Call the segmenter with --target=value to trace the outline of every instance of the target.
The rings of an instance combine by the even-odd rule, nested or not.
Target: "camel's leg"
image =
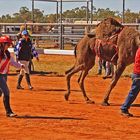
[[[74,68],[76,66],[73,66],[73,67],[69,69],[66,71],[65,70],[65,74],[67,74],[71,72]]]
[[[78,79],[78,84],[80,82],[83,71],[82,70]]]
[[[70,93],[70,80],[73,74],[77,73],[78,72],[83,69],[83,65],[77,65],[79,66],[75,66],[73,70],[69,71],[71,72],[66,75],[67,87],[67,93],[65,95],[65,100],[68,100]]]
[[[84,86],[84,82],[85,78],[87,75],[89,70],[85,69],[87,70],[85,70],[81,73],[81,77],[79,83],[79,85],[81,89],[86,102],[89,103],[94,103],[94,101],[92,101],[87,97],[86,92]]]
[[[110,105],[108,102],[110,94],[113,88],[114,88],[118,81],[121,75],[125,69],[126,67],[126,65],[121,64],[119,65],[118,65],[116,70],[113,76],[111,83],[107,92],[105,95],[104,99],[102,103],[102,105],[106,106]]]

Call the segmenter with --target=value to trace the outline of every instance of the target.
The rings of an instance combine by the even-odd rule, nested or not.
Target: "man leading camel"
[[[124,103],[121,107],[121,114],[125,116],[131,117],[134,116],[130,113],[129,112],[128,110],[133,102],[134,102],[140,90],[140,49],[139,47],[136,53],[135,59],[133,72],[132,77],[132,83],[131,88],[127,97]]]

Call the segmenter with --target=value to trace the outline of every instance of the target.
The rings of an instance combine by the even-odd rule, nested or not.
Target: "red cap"
[[[6,36],[1,36],[0,39],[0,43],[8,43],[12,44],[12,39],[10,37]]]

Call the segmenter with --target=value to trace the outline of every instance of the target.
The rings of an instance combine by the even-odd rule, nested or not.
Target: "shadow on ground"
[[[45,116],[32,116],[28,115],[24,115],[22,116],[16,116],[16,118],[23,119],[50,119],[54,120],[52,119],[61,120],[86,120],[82,118],[66,117],[61,116],[59,117]]]

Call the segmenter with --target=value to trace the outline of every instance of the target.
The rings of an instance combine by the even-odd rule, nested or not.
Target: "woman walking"
[[[8,36],[3,36],[1,37],[0,38],[0,84],[1,96],[3,93],[3,102],[6,112],[6,116],[9,117],[13,117],[17,116],[12,110],[10,106],[10,93],[7,83],[7,76],[9,69],[9,65],[15,66],[17,68],[21,68],[25,66],[23,65],[22,65],[14,61],[13,57],[11,57],[10,52],[7,50],[10,45],[11,47],[12,41]]]

